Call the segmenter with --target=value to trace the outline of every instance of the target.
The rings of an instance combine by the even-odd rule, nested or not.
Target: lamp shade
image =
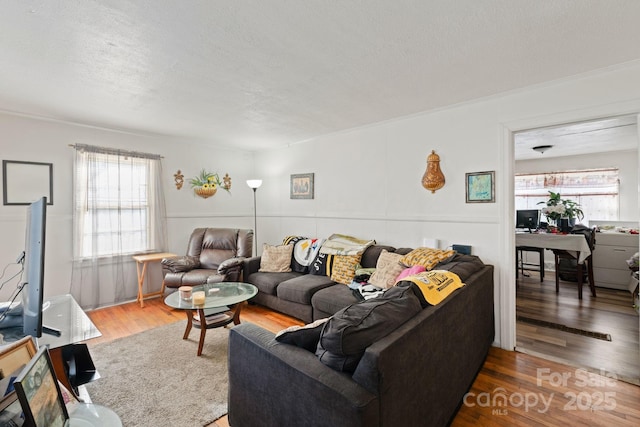
[[[552,145],[539,145],[541,146],[536,146],[532,148],[533,150],[542,154],[546,151],[553,147]]]
[[[262,180],[256,179],[249,179],[251,180],[247,180],[246,182],[249,187],[253,189],[256,189],[260,187],[262,183]]]

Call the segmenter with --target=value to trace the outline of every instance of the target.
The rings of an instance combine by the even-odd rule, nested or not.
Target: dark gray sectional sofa
[[[297,318],[305,322],[309,322],[329,316],[348,305],[358,301],[351,291],[348,286],[336,283],[326,276],[293,272],[281,273],[259,272],[260,262],[260,257],[254,257],[244,260],[243,275],[243,281],[255,285],[258,289],[258,293],[251,301]],[[374,268],[382,250],[404,254],[408,253],[413,249],[407,248],[397,249],[391,246],[379,245],[374,245],[367,248],[363,254],[360,263],[365,268]]]
[[[235,427],[256,426],[444,426],[451,422],[482,365],[494,339],[493,266],[483,264],[476,256],[457,255],[452,261],[437,267],[457,273],[466,285],[457,290],[436,306],[427,306],[387,335],[380,338],[367,347],[353,372],[340,372],[324,364],[312,351],[276,340],[274,334],[250,323],[243,323],[231,329],[229,341],[229,423]],[[272,276],[254,276],[255,272],[245,276],[245,280],[260,286],[258,302],[305,320],[318,319],[328,315],[340,316],[344,307],[357,301],[347,286],[328,283],[321,278],[287,273],[289,279],[278,281]],[[291,280],[302,286],[299,293],[288,287],[278,289]],[[379,246],[367,249],[372,255],[381,250]]]

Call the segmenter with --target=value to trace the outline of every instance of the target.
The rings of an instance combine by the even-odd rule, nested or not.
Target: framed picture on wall
[[[314,173],[307,173],[305,174],[292,174],[290,180],[290,199],[314,199]]]
[[[47,198],[47,205],[53,205],[53,164],[49,163],[44,163],[21,161],[3,160],[3,205],[28,205],[44,196]]]
[[[465,188],[466,186],[466,203],[495,203],[495,171],[486,171],[482,172],[466,173]]]

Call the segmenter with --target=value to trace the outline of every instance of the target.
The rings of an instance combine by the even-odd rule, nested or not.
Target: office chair
[[[559,281],[562,275],[563,280],[573,281],[577,281],[578,285],[578,291],[579,299],[583,298],[582,287],[586,275],[587,280],[588,280],[592,296],[596,298],[596,293],[593,268],[593,255],[595,248],[596,238],[596,228],[591,229],[577,226],[571,232],[571,234],[583,234],[588,241],[591,254],[585,259],[584,264],[579,264],[573,254],[565,250],[561,250],[553,249],[555,264],[556,292],[559,292]],[[583,267],[586,266],[586,273]]]

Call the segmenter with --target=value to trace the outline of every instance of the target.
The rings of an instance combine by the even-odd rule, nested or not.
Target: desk
[[[579,264],[583,264],[585,260],[591,253],[588,242],[583,235],[579,234],[565,234],[567,235],[548,233],[516,233],[516,246],[528,246],[549,249],[558,249],[570,251],[575,254]]]
[[[176,254],[170,253],[154,253],[152,254],[135,255],[133,258],[136,262],[138,281],[138,290],[137,301],[139,301],[142,308],[144,307],[144,298],[156,296],[162,296],[164,293],[164,283],[160,291],[152,292],[147,294],[143,294],[143,286],[147,270],[148,263],[159,262],[165,258],[176,256]]]

